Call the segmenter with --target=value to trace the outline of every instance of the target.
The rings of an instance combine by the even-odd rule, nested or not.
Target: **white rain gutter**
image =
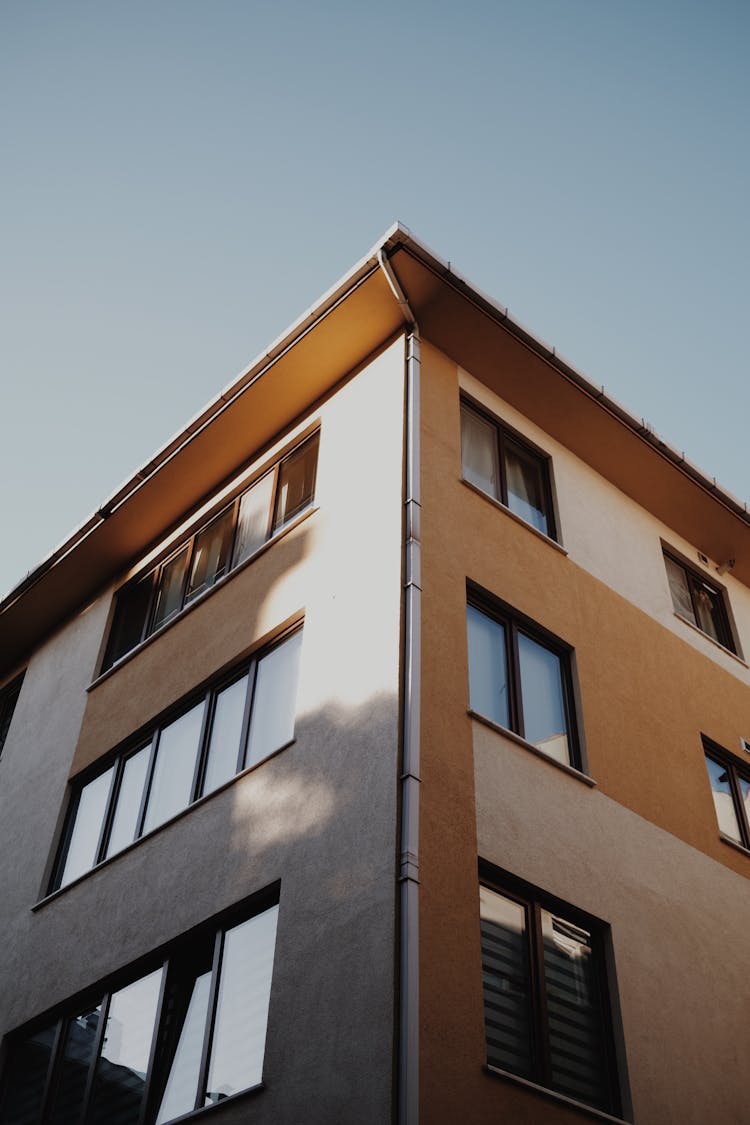
[[[419,1118],[419,811],[420,787],[421,634],[421,500],[420,477],[420,333],[414,314],[381,245],[377,253],[378,262],[409,326],[406,342],[405,367],[406,389],[405,444],[404,549],[404,617],[402,758],[398,880],[399,886],[399,1024],[397,1108],[399,1125],[417,1125]]]

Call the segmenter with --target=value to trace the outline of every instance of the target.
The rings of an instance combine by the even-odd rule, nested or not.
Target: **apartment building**
[[[744,1058],[750,991],[744,957],[750,925],[750,670],[750,516],[740,503],[399,226],[0,603],[0,872],[5,940],[0,972],[0,1125],[165,1125],[170,1122],[337,1125],[566,1125],[587,1120],[659,1125],[741,1125],[749,1120]]]

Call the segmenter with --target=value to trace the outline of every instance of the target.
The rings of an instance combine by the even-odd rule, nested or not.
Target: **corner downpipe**
[[[420,458],[420,334],[413,312],[381,247],[378,253],[378,261],[409,326],[405,354],[406,406],[405,430],[404,596],[403,709],[400,837],[399,842],[399,981],[398,1125],[418,1125],[419,1117],[419,834],[421,683],[421,515]]]

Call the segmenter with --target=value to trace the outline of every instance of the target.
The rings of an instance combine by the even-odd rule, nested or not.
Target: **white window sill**
[[[517,1075],[486,1063],[484,1070],[489,1074],[511,1082],[551,1100],[584,1113],[599,1121],[611,1123],[615,1125],[629,1125],[627,1119],[614,1116],[608,1113]]]
[[[471,718],[520,746],[541,759],[592,788],[598,783],[592,777],[580,770],[551,756],[516,733],[469,708],[467,713]]]
[[[462,484],[520,525],[562,554],[567,556],[568,552],[562,544],[537,528],[513,511],[499,500],[466,479],[460,478]]]

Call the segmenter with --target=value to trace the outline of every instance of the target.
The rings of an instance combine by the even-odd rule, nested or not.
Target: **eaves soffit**
[[[750,517],[744,504],[727,493],[660,438],[641,420],[636,419],[543,343],[509,318],[507,313],[455,275],[448,266],[406,240],[403,249],[390,254],[391,263],[424,337],[606,478],[610,482],[716,562],[735,559],[734,577],[750,586]]]
[[[79,529],[0,603],[0,680],[61,623],[81,609],[248,463],[403,327],[401,314],[374,256],[364,260],[323,298],[145,465]]]

